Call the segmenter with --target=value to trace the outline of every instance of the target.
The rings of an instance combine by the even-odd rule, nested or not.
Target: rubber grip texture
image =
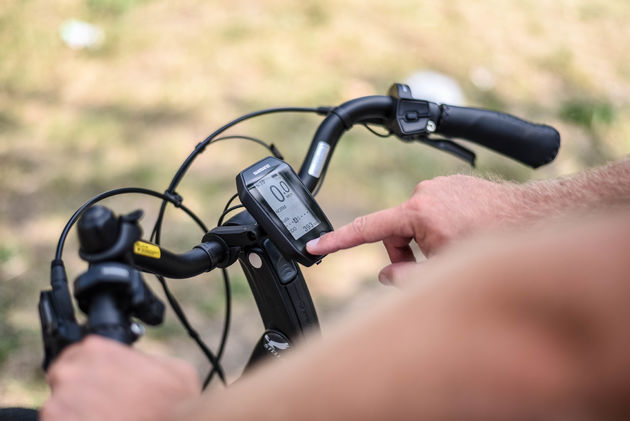
[[[34,409],[26,408],[11,407],[13,408],[0,408],[0,421],[38,421],[38,411]]]
[[[446,137],[462,138],[473,142],[507,156],[532,167],[536,168],[551,162],[556,157],[560,144],[560,136],[557,130],[550,126],[531,123],[507,114],[483,109],[442,105],[442,111],[439,123],[436,131]]]

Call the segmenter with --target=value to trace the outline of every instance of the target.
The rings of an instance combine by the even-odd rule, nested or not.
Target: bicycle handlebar
[[[438,123],[436,132],[448,137],[463,138],[515,159],[534,168],[551,162],[556,156],[560,143],[560,135],[553,127],[531,123],[508,114],[482,109],[442,105],[440,119]]]
[[[392,96],[368,96],[349,101],[333,109],[319,126],[314,136],[303,164],[298,174],[305,185],[309,190],[313,191],[322,175],[326,170],[335,147],[341,135],[359,121],[381,122],[382,125],[391,118],[396,102]]]
[[[160,324],[165,308],[145,284],[138,269],[171,278],[189,278],[218,267],[225,268],[239,259],[252,290],[266,329],[283,335],[291,341],[307,329],[318,326],[317,317],[307,286],[296,262],[285,259],[247,211],[241,212],[224,224],[208,231],[198,218],[183,206],[173,190],[194,158],[214,137],[210,137],[200,144],[181,167],[168,191],[170,195],[134,188],[117,190],[116,194],[132,192],[150,194],[172,202],[183,209],[197,221],[207,233],[199,244],[188,252],[177,254],[140,239],[142,231],[137,222],[143,213],[138,211],[116,218],[110,210],[88,207],[114,193],[108,192],[93,199],[77,211],[63,231],[51,272],[52,290],[42,291],[39,308],[46,354],[44,368],[68,344],[75,342],[85,333],[76,321],[61,258],[61,251],[67,231],[79,215],[86,214],[79,223],[80,255],[90,266],[87,272],[77,278],[74,290],[79,306],[88,316],[87,330],[127,343],[133,342],[137,336],[130,318],[135,317],[149,324]],[[530,123],[510,115],[487,110],[443,105],[413,98],[407,85],[395,84],[387,96],[370,96],[354,99],[334,108],[313,109],[320,115],[323,109],[330,112],[317,129],[298,175],[311,192],[321,182],[340,137],[355,124],[376,124],[384,127],[401,139],[407,141],[418,140],[473,162],[475,153],[449,140],[428,138],[435,133],[469,140],[535,168],[554,160],[558,150],[561,136],[552,127]],[[280,110],[307,110],[288,108],[256,112],[240,118],[220,129],[217,133],[246,118]]]
[[[317,129],[299,174],[306,187],[313,191],[326,171],[336,144],[343,133],[357,123],[369,123],[382,125],[403,140],[426,140],[429,135],[436,133],[449,137],[455,137],[468,140],[507,156],[526,165],[536,168],[552,161],[556,156],[560,143],[560,134],[550,126],[531,123],[507,114],[483,109],[449,106],[422,100],[414,99],[408,86],[395,83],[390,90],[390,96],[368,96],[348,101],[333,109]]]
[[[213,269],[219,265],[224,259],[226,254],[226,247],[222,244],[216,241],[203,242],[188,252],[177,254],[169,251],[157,245],[143,241],[137,241],[134,245],[133,262],[139,268],[146,271],[169,278],[175,278],[180,279],[193,277]]]

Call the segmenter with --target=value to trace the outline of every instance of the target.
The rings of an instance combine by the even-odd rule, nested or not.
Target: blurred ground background
[[[94,193],[128,184],[163,190],[174,171],[198,141],[230,118],[264,107],[333,105],[358,96],[385,93],[392,82],[402,81],[419,70],[434,70],[453,77],[461,85],[468,105],[488,107],[557,126],[564,140],[558,160],[537,172],[478,148],[478,174],[493,173],[516,181],[567,174],[630,153],[630,3],[624,0],[422,1],[243,0],[223,1],[92,0],[26,1],[2,0],[0,10],[0,405],[39,405],[48,395],[40,369],[41,347],[36,310],[38,292],[48,283],[48,268],[60,230],[73,211]],[[421,146],[378,138],[359,127],[342,139],[319,199],[337,227],[356,216],[404,201],[420,179],[470,170],[456,159]],[[355,299],[382,293],[374,277],[387,256],[376,244],[328,257],[322,265],[305,272],[324,326],[352,306]],[[233,190],[234,173],[267,154],[262,148],[241,140],[214,145],[197,161],[178,191],[211,227]],[[297,168],[320,117],[300,115],[276,115],[243,124],[231,133],[255,135],[274,143]],[[172,282],[175,293],[210,343],[217,344],[223,309],[222,291],[217,273],[196,280]],[[226,364],[231,378],[236,377],[261,329],[250,294],[239,270],[234,269],[235,311]],[[207,365],[169,312],[166,323],[140,342],[141,349],[188,358],[203,372]],[[98,26],[106,35],[100,48],[75,50],[60,41],[60,26],[70,19],[80,19]],[[183,251],[200,239],[197,229],[177,212],[169,212],[164,244]],[[144,207],[147,231],[159,203],[136,197],[108,201],[120,213]],[[71,238],[65,256],[71,279],[84,268],[76,256],[77,243]]]

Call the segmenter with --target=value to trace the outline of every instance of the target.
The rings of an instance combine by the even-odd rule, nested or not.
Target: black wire
[[[218,364],[213,363],[213,356],[206,344],[201,341],[198,335],[190,325],[187,320],[185,315],[174,296],[171,293],[164,278],[158,278],[169,301],[175,313],[182,324],[189,334],[198,345],[211,362],[211,368],[202,386],[202,390],[205,390],[213,378],[215,373],[219,373],[221,379],[224,385],[226,384],[224,372],[217,369],[217,367],[221,368],[220,361],[223,355],[229,332],[231,321],[231,289],[228,271],[222,268],[225,298],[225,311],[222,335],[219,345],[219,350],[215,359]],[[231,139],[243,139],[252,141],[261,145],[268,149],[273,155],[283,159],[276,147],[252,136],[234,135],[213,139],[210,143],[215,143],[221,141]],[[228,201],[220,218],[218,225],[221,225],[229,205],[239,194],[234,194]],[[162,216],[165,210],[166,202],[163,202],[160,210]],[[151,236],[151,240],[156,232],[157,221]]]
[[[231,321],[231,289],[228,271],[222,268],[225,298],[225,311],[223,329],[219,346],[219,350],[216,357],[211,353],[207,346],[199,337],[196,331],[192,328],[179,304],[175,298],[171,293],[164,278],[158,278],[168,300],[176,315],[193,340],[195,341],[202,351],[211,362],[211,368],[202,386],[202,390],[205,390],[213,378],[215,373],[219,373],[219,376],[225,386],[226,382],[220,361],[223,355],[229,332]],[[243,139],[252,141],[265,147],[274,155],[282,159],[282,157],[274,146],[252,136],[238,135],[232,135],[214,139],[210,143],[215,143],[221,141],[231,139]],[[227,209],[229,205],[239,194],[234,194],[228,201],[220,218],[218,225],[221,225]],[[160,214],[163,215],[165,210],[166,202],[163,203],[160,209]],[[157,221],[151,236],[151,240],[156,232]]]
[[[213,378],[215,373],[218,373],[224,385],[226,383],[223,371],[218,371],[221,367],[219,362],[223,355],[229,332],[231,321],[231,289],[229,277],[227,270],[222,268],[225,296],[225,314],[222,334],[218,352],[216,358],[217,365],[211,359],[211,368],[203,383],[202,389],[205,390]],[[185,315],[174,297],[170,292],[163,277],[160,282],[171,305],[176,314],[190,335],[210,360],[209,348],[199,338],[186,320]],[[243,139],[252,141],[265,147],[275,156],[282,159],[282,155],[273,144],[269,144],[257,138],[250,136],[236,135],[212,139],[210,143],[214,143],[225,140],[232,139]],[[152,233],[151,240],[154,236],[159,244],[160,230],[167,202],[163,202],[160,209],[160,215]],[[218,226],[221,226],[224,216],[230,211],[243,205],[227,210],[230,204],[239,194],[234,194],[228,201],[219,220]],[[181,311],[176,311],[176,305]],[[191,329],[195,334],[191,334]]]
[[[258,138],[252,136],[242,135],[230,135],[228,136],[223,136],[219,138],[212,139],[209,143],[213,144],[221,141],[233,139],[239,139],[248,140],[258,144],[264,147],[269,150],[272,154],[280,159],[283,159],[282,155],[279,152],[275,146],[264,141]],[[158,221],[161,228],[163,217],[165,211],[166,203],[163,203],[160,209],[158,219],[155,224],[152,233],[150,237],[150,241],[153,241],[154,237],[156,238],[156,243],[159,244],[160,240],[160,234],[158,226]],[[234,197],[227,203],[229,204],[234,198]]]
[[[377,131],[371,127],[366,123],[364,123],[363,126],[369,131],[373,134],[379,137],[383,138],[387,138],[391,136],[392,135],[391,131],[386,134],[385,133],[381,133]]]
[[[219,345],[219,350],[215,356],[204,341],[203,341],[198,333],[189,322],[185,314],[174,295],[172,294],[164,277],[157,275],[156,276],[162,287],[165,295],[176,316],[188,334],[198,346],[202,352],[210,362],[212,376],[208,376],[201,390],[205,389],[213,377],[215,373],[218,373],[220,379],[225,386],[227,386],[224,371],[220,362],[226,344],[231,322],[231,290],[230,283],[227,271],[222,268],[225,299],[225,311],[222,336]],[[204,233],[209,231],[204,227]]]
[[[222,225],[224,217],[230,212],[237,209],[242,208],[245,206],[241,204],[230,207],[224,211],[220,216],[218,226]]]
[[[217,357],[220,360],[223,354],[227,340],[227,336],[229,332],[229,328],[231,317],[231,290],[229,276],[226,268],[221,268],[223,276],[226,296],[226,306],[225,321],[224,325]],[[218,221],[217,226],[221,226],[225,215],[230,211],[229,205],[238,197],[238,193],[235,193],[227,202]],[[217,371],[214,366],[212,366],[205,379],[202,386],[202,390],[205,390],[212,380]],[[237,208],[236,206],[231,209]]]
[[[211,144],[226,140],[237,139],[248,140],[258,144],[264,147],[269,150],[272,154],[276,155],[277,151],[274,145],[266,142],[258,138],[252,136],[244,135],[228,135],[217,138],[213,139],[210,143]]]
[[[316,108],[308,107],[281,107],[277,108],[271,108],[249,113],[235,119],[216,130],[197,145],[193,151],[179,168],[172,180],[168,190],[172,192],[176,188],[197,155],[204,151],[205,147],[217,136],[228,129],[243,121],[263,115],[275,113],[292,112],[305,112],[316,113],[322,115],[328,114],[331,108],[332,107],[320,107]]]
[[[216,139],[214,138],[231,127],[245,120],[255,117],[267,114],[283,112],[314,112],[323,115],[327,115],[332,108],[328,107],[310,108],[286,107],[262,110],[244,115],[230,122],[216,130],[199,143],[178,169],[165,193],[164,197],[173,196],[177,196],[175,190],[188,169],[195,159],[213,140],[218,141],[230,138],[236,138],[236,136],[227,137]],[[223,270],[226,300],[226,313],[224,321],[224,327],[219,349],[217,363],[218,364],[224,350],[229,330],[231,311],[231,293],[228,274],[226,270]],[[160,244],[161,230],[168,201],[177,204],[177,201],[170,200],[163,200],[155,223],[150,238],[152,241],[154,239],[156,244]],[[251,140],[268,148],[276,157],[280,155],[273,145],[267,146],[262,140],[247,136],[238,136],[239,138]],[[215,372],[218,372],[217,366],[220,370],[220,365],[216,365],[211,361],[213,367],[206,379],[203,386],[205,388],[211,380]],[[168,289],[165,282],[161,282],[165,291],[165,295]],[[226,205],[222,218],[229,212]],[[228,204],[235,198],[236,194]],[[176,304],[174,297],[171,296]],[[225,379],[221,377],[224,383]]]
[[[160,207],[160,209],[150,237],[150,241],[160,245],[161,238],[160,240],[161,228],[166,208],[168,201],[163,201]]]
[[[91,199],[82,205],[72,216],[64,228],[60,237],[58,244],[55,258],[61,260],[66,239],[69,231],[77,220],[87,208],[104,199],[115,196],[125,194],[143,194],[157,197],[175,204],[179,207],[193,219],[197,223],[204,233],[208,231],[204,223],[190,210],[186,207],[182,205],[174,198],[150,189],[129,187],[111,190],[100,194]],[[219,376],[223,383],[226,384],[224,372],[219,360],[202,340],[197,332],[190,324],[187,319],[178,302],[169,289],[164,278],[159,275],[155,275],[158,279],[163,288],[165,295],[175,314],[191,338],[196,342],[210,362],[214,370]],[[226,306],[226,317],[224,323],[224,333],[229,330],[231,309],[229,301]],[[227,334],[223,333],[220,349],[222,355]],[[226,285],[226,295],[231,296],[229,285]]]
[[[61,234],[56,248],[55,259],[62,260],[63,250],[68,233],[74,224],[87,208],[107,198],[119,195],[128,194],[142,194],[157,197],[163,199],[163,202],[171,202],[176,204],[175,199],[164,194],[153,190],[137,187],[127,187],[125,188],[120,188],[107,191],[96,196],[86,202],[78,209],[74,213],[66,224]],[[179,207],[195,221],[201,228],[205,232],[207,232],[207,228],[200,218],[184,205],[179,204]]]
[[[221,338],[220,345],[219,349],[217,353],[217,359],[219,360],[222,358],[225,348],[230,327],[231,313],[231,291],[229,277],[228,273],[226,268],[221,268],[223,276],[225,286],[226,302],[226,310],[225,321]],[[210,370],[205,379],[201,390],[205,390],[213,378],[214,374],[219,372],[213,364]]]
[[[327,115],[333,107],[319,107],[315,108],[309,107],[281,107],[277,108],[271,108],[249,113],[235,119],[216,130],[196,145],[195,149],[191,153],[185,160],[176,172],[166,192],[174,193],[181,180],[197,156],[204,151],[207,146],[214,138],[228,129],[243,121],[256,117],[268,114],[288,112],[307,112],[316,113],[322,115]],[[164,214],[166,207],[166,202],[164,201],[161,206],[153,231],[151,235],[151,239],[155,238],[156,245],[160,243],[160,233]]]
[[[227,209],[228,209],[230,204],[238,197],[238,193],[235,193],[234,195],[230,197],[230,198],[226,204],[223,210],[223,213],[226,213]],[[221,225],[219,222],[218,225]]]
[[[197,344],[210,362],[213,368],[218,374],[223,384],[226,385],[225,375],[222,367],[219,361],[219,355],[215,356],[199,335],[197,331],[191,326],[184,312],[175,297],[173,296],[168,287],[164,277],[157,275],[156,276],[162,286],[169,304],[189,335]]]
[[[160,234],[167,203],[170,202],[179,207],[193,219],[206,233],[208,230],[204,223],[191,211],[185,206],[181,204],[181,198],[173,192],[198,154],[204,151],[206,146],[212,142],[238,138],[250,140],[265,146],[277,157],[283,159],[273,144],[269,145],[259,139],[249,136],[229,136],[213,139],[218,135],[229,128],[247,119],[267,114],[283,112],[313,112],[325,115],[333,108],[329,107],[309,108],[291,107],[286,107],[263,110],[247,114],[232,121],[218,129],[197,145],[177,171],[165,193],[160,193],[149,189],[139,188],[121,188],[102,193],[87,202],[76,211],[65,226],[60,237],[55,255],[56,259],[61,260],[66,239],[69,231],[76,221],[88,207],[108,197],[131,193],[146,194],[163,199],[150,239],[155,239],[156,244],[160,245]],[[190,324],[176,299],[168,287],[164,277],[156,275],[174,312],[188,333],[202,350],[211,363],[212,369],[203,385],[205,389],[216,371],[224,384],[226,383],[224,373],[219,361],[223,354],[229,330],[231,315],[231,292],[227,270],[222,269],[224,281],[226,300],[226,312],[223,330],[218,353],[216,358],[196,331]],[[220,220],[229,212],[243,205],[228,208],[229,203],[238,195],[234,195],[226,206]]]
[[[229,208],[230,204],[238,197],[238,193],[235,193],[234,195],[230,197],[230,198],[226,204],[218,220],[217,226],[221,226],[223,224],[223,220],[226,214],[235,209],[240,207],[244,207],[242,205]]]
[[[222,268],[222,271],[225,284],[226,296],[226,320],[230,319],[229,315],[231,315],[231,291],[229,281],[229,276],[226,268]],[[237,205],[230,208],[230,204],[238,197],[238,193],[235,193],[227,202],[217,222],[217,226],[221,226],[225,215],[236,208],[243,207],[243,205]],[[224,324],[224,329],[222,333],[222,339],[220,343],[220,347],[217,355],[219,359],[222,357],[229,329],[229,326]],[[203,383],[202,390],[205,390],[214,377],[214,375],[217,371],[214,366],[212,366]]]

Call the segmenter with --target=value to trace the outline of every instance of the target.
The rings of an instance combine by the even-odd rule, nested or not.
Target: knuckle
[[[399,205],[401,211],[406,217],[408,212],[415,212],[418,210],[416,205],[416,201],[414,201],[413,198],[410,199],[403,202]]]
[[[411,220],[419,222],[428,215],[431,214],[431,210],[433,209],[434,201],[431,197],[426,195],[422,197],[418,196],[414,196],[399,205],[402,213],[405,217],[406,220]]]
[[[77,374],[75,369],[71,365],[63,363],[58,365],[52,366],[48,373],[48,379],[51,385],[57,385],[72,382],[72,380]]]
[[[334,243],[336,239],[337,235],[337,231],[331,231],[319,237],[318,246],[327,246]]]
[[[430,182],[430,180],[423,180],[416,185],[413,192],[413,195],[421,194],[426,188],[427,186]]]
[[[428,255],[432,255],[441,248],[448,243],[449,243],[453,236],[451,232],[443,227],[444,226],[434,225],[430,232],[426,236],[424,240],[424,245],[428,254]]]
[[[356,218],[352,222],[351,226],[353,231],[362,238],[363,238],[366,228],[368,220],[367,221],[367,216],[360,216]]]
[[[94,352],[99,350],[102,349],[103,345],[103,340],[96,335],[90,335],[83,339],[83,340],[81,344],[81,347],[85,350],[89,352]]]

